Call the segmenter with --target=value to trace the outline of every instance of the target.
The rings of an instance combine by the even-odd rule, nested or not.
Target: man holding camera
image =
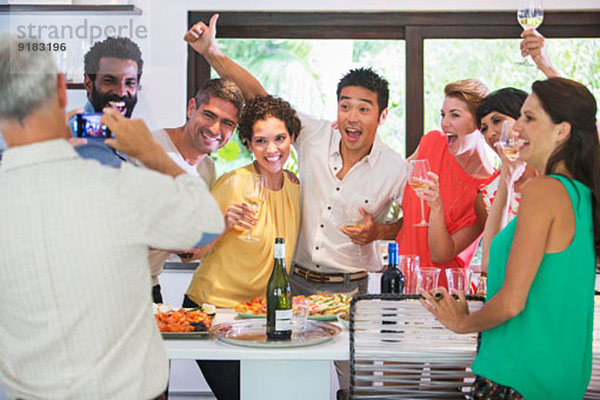
[[[114,109],[106,109],[102,121],[113,131],[115,138],[106,140],[106,144],[141,160],[151,171],[124,164],[120,169],[110,168],[80,158],[66,141],[71,135],[64,113],[67,101],[65,77],[58,73],[50,52],[11,52],[17,41],[6,36],[0,39],[0,126],[8,145],[0,170],[0,275],[0,355],[0,380],[10,398],[111,398],[154,399],[165,391],[168,378],[168,359],[152,312],[147,248],[186,248],[202,246],[218,237],[224,226],[220,210],[203,181],[188,175],[171,160],[154,140],[142,121],[127,119]]]

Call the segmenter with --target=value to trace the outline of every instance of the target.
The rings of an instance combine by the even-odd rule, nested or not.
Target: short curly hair
[[[256,122],[260,120],[265,120],[270,117],[276,118],[283,121],[291,137],[297,138],[300,132],[301,124],[296,112],[288,102],[280,98],[269,95],[266,96],[258,96],[246,103],[242,113],[238,127],[238,134],[241,141],[249,148],[253,135],[253,128]]]
[[[135,61],[139,70],[137,75],[138,83],[141,78],[144,63],[142,59],[140,48],[137,44],[127,37],[109,37],[103,41],[96,42],[84,56],[84,73],[90,77],[94,81],[99,68],[100,59],[104,57],[112,57],[122,59],[127,59]]]

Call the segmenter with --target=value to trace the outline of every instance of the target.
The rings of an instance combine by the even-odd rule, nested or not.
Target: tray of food
[[[324,293],[320,293],[310,296],[293,296],[293,307],[303,299],[309,300],[310,304],[308,319],[312,320],[329,321],[336,321],[336,314],[349,311],[349,305],[352,298],[346,294],[338,293],[334,294]],[[257,297],[247,302],[238,303],[234,308],[240,318],[262,318],[266,317],[266,302],[265,297]]]
[[[341,328],[333,324],[320,321],[308,321],[302,331],[293,331],[290,340],[268,340],[266,336],[266,319],[248,319],[221,323],[213,327],[211,331],[218,339],[226,343],[246,347],[269,348],[283,348],[302,347],[314,345],[326,342],[330,340],[341,332]]]
[[[196,339],[209,337],[213,318],[216,313],[214,307],[206,304],[201,307],[195,308],[182,308],[175,310],[165,305],[155,305],[155,317],[160,331],[164,339]]]

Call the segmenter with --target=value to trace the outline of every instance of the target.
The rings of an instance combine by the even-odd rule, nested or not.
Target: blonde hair
[[[444,91],[446,97],[453,97],[465,102],[474,118],[476,117],[476,110],[489,93],[489,89],[481,81],[474,79],[464,79],[466,80],[461,80],[450,83],[445,86]]]

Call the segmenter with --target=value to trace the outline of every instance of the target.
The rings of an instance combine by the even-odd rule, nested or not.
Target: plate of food
[[[342,324],[345,328],[349,328],[349,312],[343,312],[336,314],[336,315],[338,322]]]
[[[293,296],[293,307],[304,299],[309,300],[310,304],[308,319],[323,321],[332,321],[336,320],[336,314],[348,311],[351,297],[341,293],[332,294],[326,293],[320,293],[310,296]],[[266,318],[266,301],[265,297],[257,297],[247,302],[243,302],[239,303],[235,306],[235,310],[240,318]]]
[[[176,310],[164,305],[158,305],[155,309],[155,318],[163,338],[168,339],[181,339],[204,338],[210,336],[210,330],[215,313],[216,314],[214,306],[206,304],[201,307],[193,308],[181,308]]]

